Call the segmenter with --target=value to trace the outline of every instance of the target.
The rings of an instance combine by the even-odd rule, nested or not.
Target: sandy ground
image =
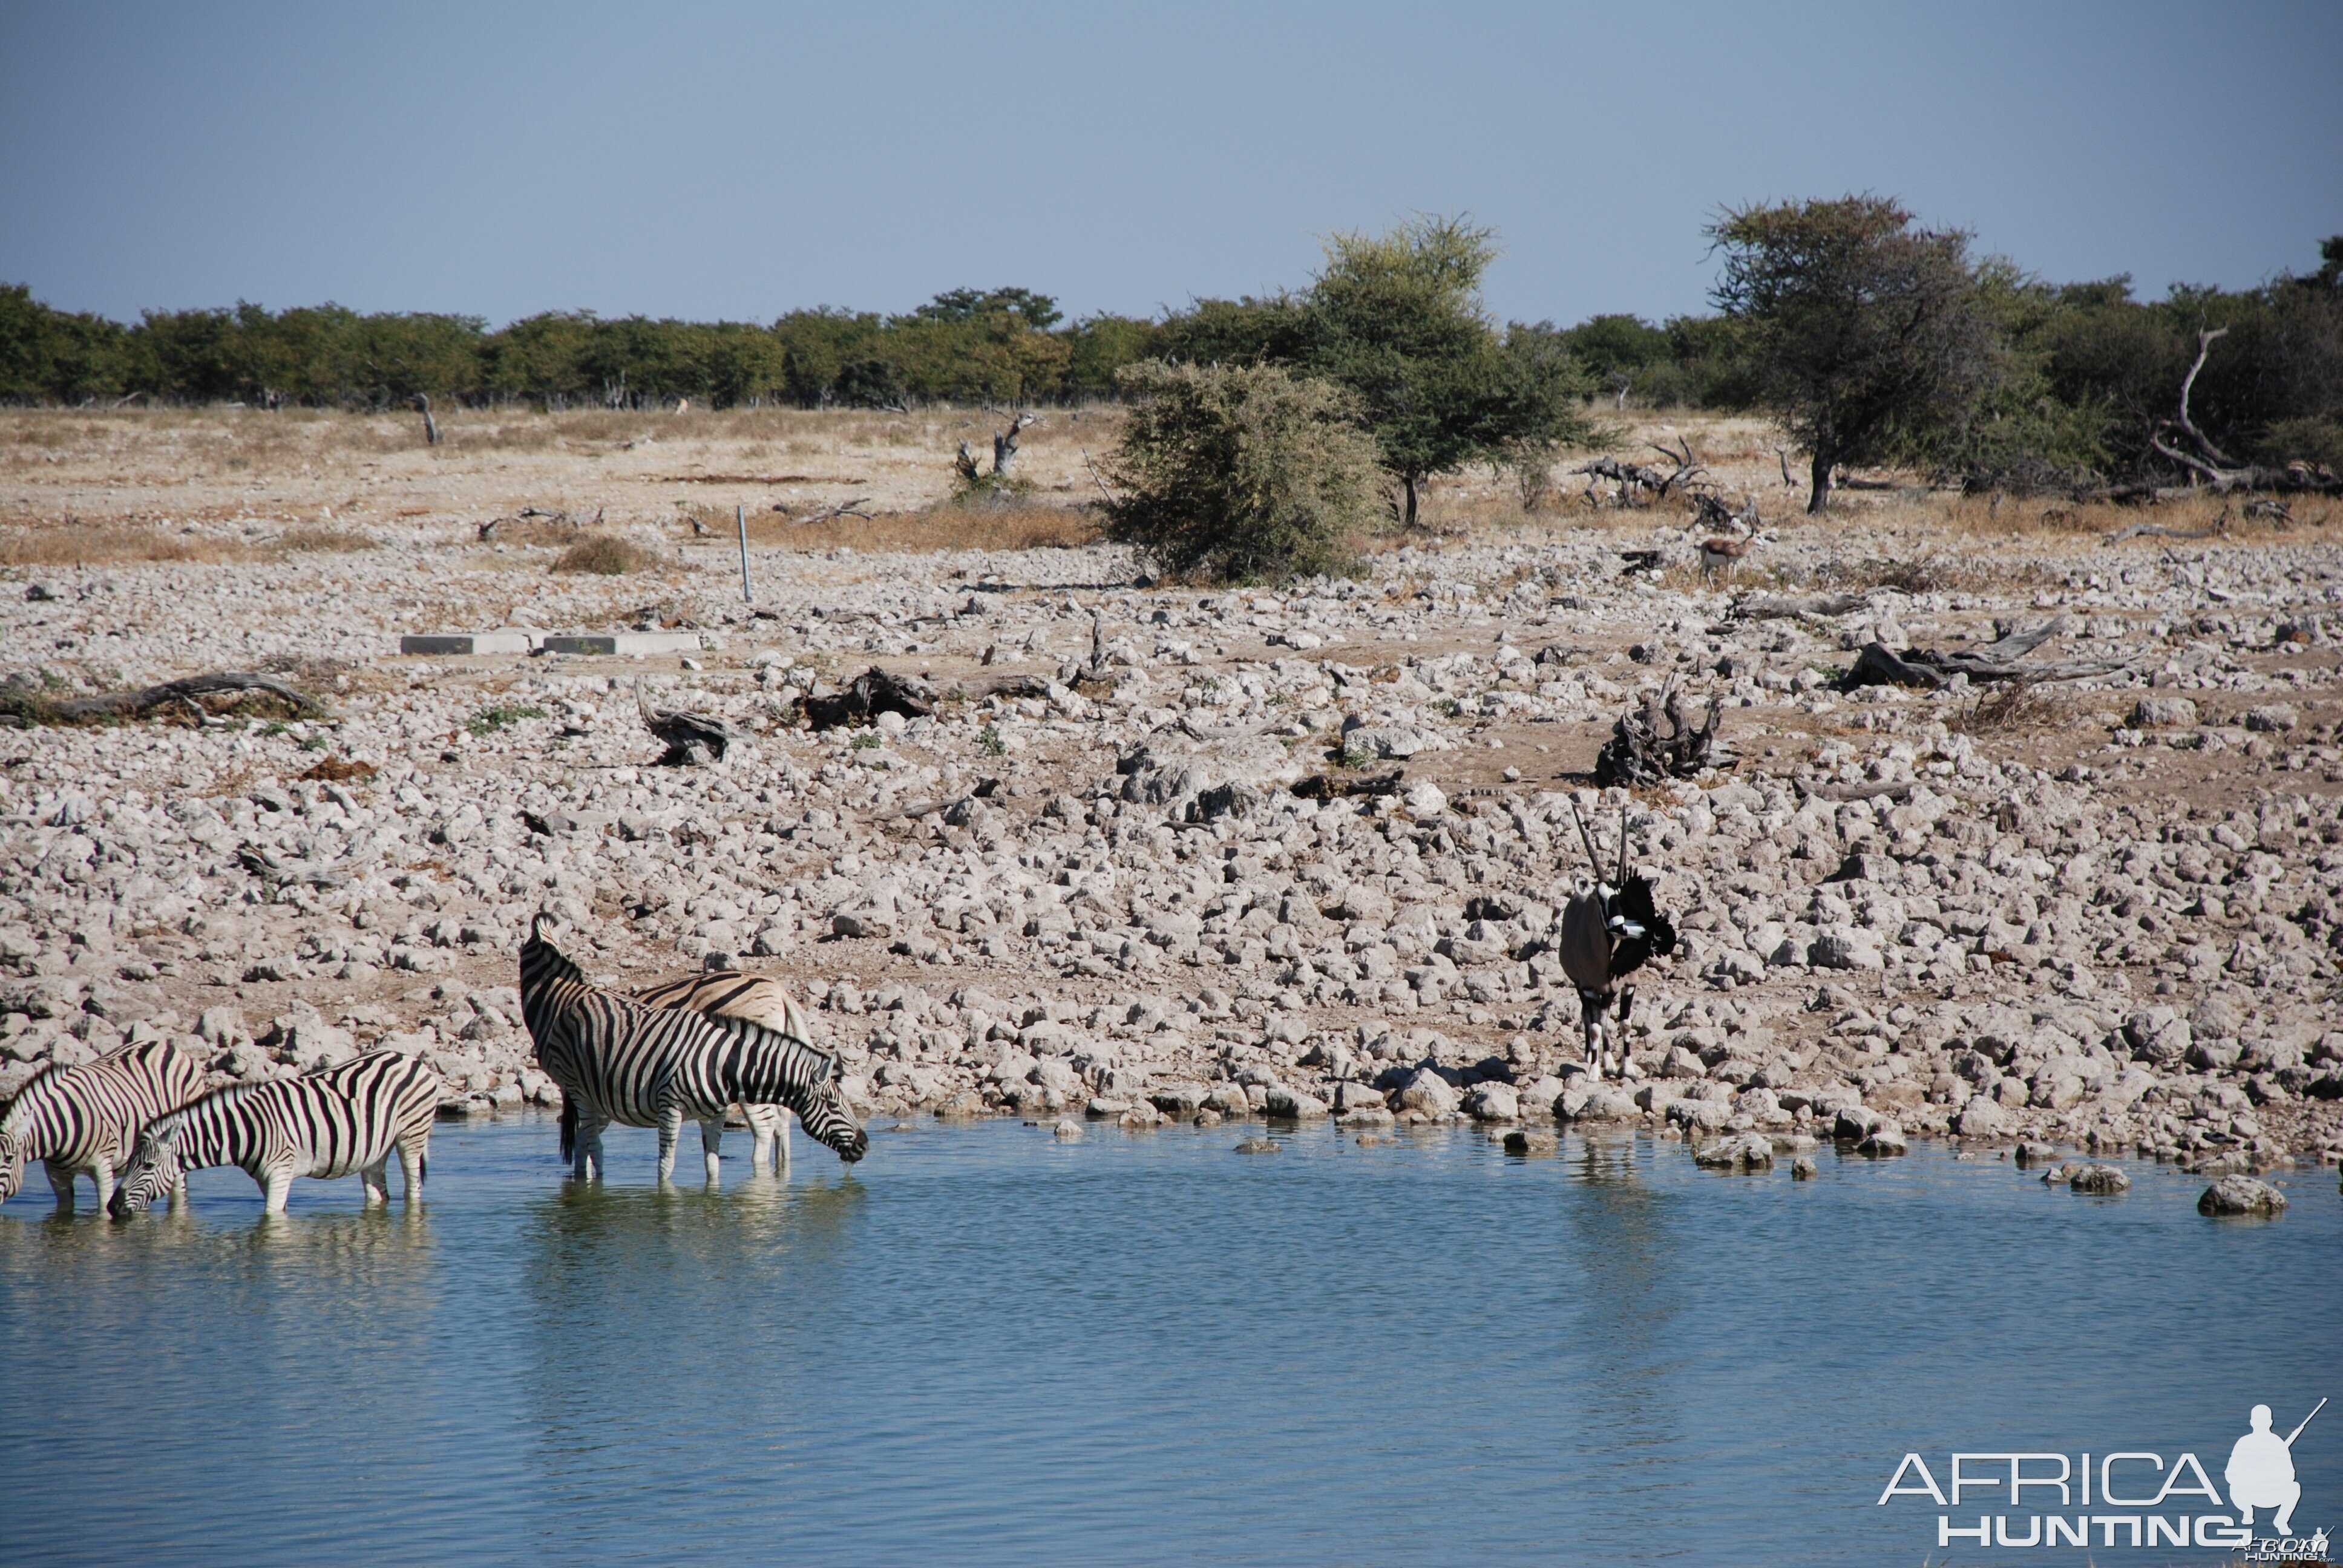
[[[429,447],[416,418],[220,411],[0,414],[0,674],[57,696],[221,669],[271,669],[324,699],[328,719],[177,713],[114,728],[28,728],[0,742],[0,1088],[130,1036],[180,1039],[226,1079],[293,1070],[379,1041],[430,1054],[473,1112],[552,1099],[517,1025],[513,953],[540,907],[587,969],[628,986],[723,955],[799,987],[865,1110],[1102,1117],[1341,1115],[1360,1128],[1467,1114],[1497,1127],[1634,1119],[1701,1139],[2031,1137],[2240,1170],[2342,1151],[2343,1033],[2330,1031],[2343,773],[2331,621],[2343,564],[2317,507],[2273,520],[2210,499],[2137,514],[1879,488],[1811,523],[1755,421],[1646,420],[1627,441],[1688,436],[1732,505],[1755,500],[1763,536],[1733,575],[1704,573],[1688,507],[1614,507],[1564,463],[1534,511],[1509,477],[1467,474],[1434,487],[1423,531],[1376,541],[1362,578],[1241,591],[1156,585],[1080,510],[1114,435],[1112,412],[1053,413],[1023,438],[1021,504],[976,512],[948,506],[956,443],[990,448],[989,414],[452,415]],[[1626,1080],[1583,1072],[1578,1000],[1555,964],[1554,915],[1583,865],[1572,799],[1654,872],[1685,940],[1640,977]],[[1594,790],[1594,757],[1636,694],[1666,679],[1722,707],[1728,765],[1634,797]],[[1835,684],[1863,643],[1956,649],[2051,622],[2058,633],[2028,658],[2101,673],[2029,688],[2020,702]],[[704,646],[686,658],[401,658],[403,632],[697,630]],[[945,692],[932,718],[816,735],[798,729],[795,699],[877,663]],[[753,739],[709,768],[666,768],[633,709],[638,677],[659,702],[722,715]],[[608,578],[550,570],[584,530],[637,544],[643,569]],[[1844,614],[1759,618],[1763,595],[1844,593]],[[742,599],[734,508],[751,518],[753,605]],[[1396,769],[1395,793],[1340,791]],[[867,517],[797,520],[859,499]]]

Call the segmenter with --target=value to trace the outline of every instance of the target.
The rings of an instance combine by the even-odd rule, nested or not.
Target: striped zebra
[[[688,975],[639,989],[629,993],[637,1001],[652,1008],[685,1010],[718,1017],[743,1019],[802,1043],[812,1043],[804,1014],[788,990],[776,980],[732,970]],[[749,1102],[740,1107],[752,1136],[752,1171],[788,1170],[791,1161],[789,1110],[781,1105]]]
[[[263,1187],[266,1212],[283,1212],[294,1178],[332,1180],[357,1171],[362,1178],[367,1204],[387,1202],[387,1163],[394,1149],[400,1158],[408,1205],[418,1201],[427,1171],[427,1141],[444,1088],[440,1077],[417,1058],[379,1050],[337,1067],[293,1078],[226,1087],[147,1123],[139,1133],[127,1169],[108,1209],[117,1220],[144,1210],[160,1192],[182,1183],[186,1170],[234,1164]]]
[[[796,1112],[807,1131],[850,1163],[863,1158],[869,1143],[842,1095],[838,1059],[750,1020],[669,1008],[657,1009],[593,984],[542,935],[550,917],[538,915],[520,956],[522,1009],[541,1068],[564,1089],[560,1151],[578,1178],[604,1172],[600,1136],[608,1124],[657,1127],[659,1136],[659,1179],[671,1180],[682,1119],[688,1116],[700,1123],[708,1181],[720,1180],[719,1154],[725,1109],[733,1102],[782,1105]]]
[[[0,1121],[0,1202],[19,1191],[27,1159],[42,1159],[61,1213],[75,1211],[75,1180],[85,1172],[94,1178],[99,1207],[105,1208],[114,1193],[116,1171],[128,1161],[136,1132],[148,1121],[188,1103],[203,1092],[206,1075],[201,1060],[162,1041],[126,1046],[78,1067],[48,1066],[26,1082]],[[182,1187],[172,1190],[175,1203],[185,1195]]]

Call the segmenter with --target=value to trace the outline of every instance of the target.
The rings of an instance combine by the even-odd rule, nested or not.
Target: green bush
[[[1159,363],[1128,367],[1118,379],[1132,403],[1111,478],[1121,493],[1107,509],[1109,537],[1137,547],[1173,573],[1229,580],[1258,580],[1353,568],[1357,538],[1377,510],[1376,449],[1357,427],[1355,406],[1338,387],[1270,366],[1171,366]]]

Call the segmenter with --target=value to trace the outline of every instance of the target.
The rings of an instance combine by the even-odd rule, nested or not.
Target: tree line
[[[2161,301],[2136,299],[2128,276],[2073,285],[2045,282],[2002,257],[1972,256],[1967,234],[1925,226],[1893,199],[1854,196],[1730,209],[1707,232],[1725,260],[1709,313],[1652,323],[1627,314],[1598,315],[1570,327],[1494,320],[1479,298],[1493,236],[1459,219],[1423,219],[1383,236],[1337,236],[1310,286],[1263,297],[1200,300],[1152,320],[1103,314],[1068,323],[1051,297],[1022,288],[954,289],[904,315],[799,309],[766,325],[543,313],[491,331],[478,317],[359,313],[339,307],[147,311],[135,324],[49,308],[23,286],[0,286],[0,402],[77,406],[127,398],[381,409],[413,399],[556,408],[705,404],[911,408],[927,402],[1033,404],[1147,396],[1161,367],[1271,367],[1335,388],[1411,518],[1422,479],[1472,461],[1533,463],[1562,441],[1587,438],[1605,408],[1678,407],[1772,413],[1810,464],[1817,508],[1843,466],[1897,463],[1975,487],[2051,489],[2187,477],[2187,461],[2161,437],[2206,334],[2216,332],[2192,385],[2192,416],[2203,439],[2247,463],[2343,467],[2343,236],[2324,242],[2319,267],[2242,291],[2177,286]]]

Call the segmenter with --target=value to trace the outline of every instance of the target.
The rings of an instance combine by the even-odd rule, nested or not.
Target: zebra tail
[[[559,1156],[565,1161],[573,1159],[578,1123],[578,1113],[574,1100],[565,1093],[559,1119]]]

